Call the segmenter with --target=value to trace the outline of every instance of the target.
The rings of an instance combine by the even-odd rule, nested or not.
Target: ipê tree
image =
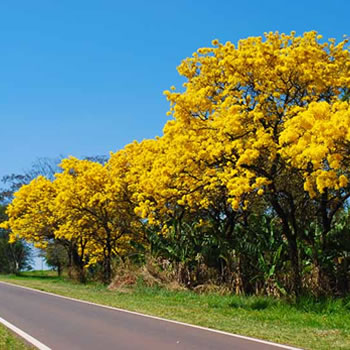
[[[284,236],[288,243],[289,255],[293,272],[293,292],[300,294],[302,286],[299,245],[301,241],[312,244],[312,237],[304,237],[310,218],[319,217],[324,237],[329,232],[335,212],[342,207],[349,194],[347,171],[349,164],[346,155],[348,144],[349,103],[341,101],[350,87],[350,55],[347,45],[348,39],[336,44],[334,39],[322,43],[321,36],[313,31],[299,37],[293,32],[289,35],[274,33],[265,33],[265,38],[253,37],[239,41],[237,47],[229,42],[222,44],[215,40],[212,48],[202,48],[190,58],[184,60],[177,70],[187,79],[184,92],[166,91],[166,95],[172,106],[170,112],[174,118],[165,129],[165,137],[169,134],[175,135],[173,142],[174,149],[180,144],[188,144],[182,151],[181,163],[186,160],[194,169],[206,165],[201,177],[211,176],[211,183],[219,183],[227,188],[228,201],[234,210],[244,209],[249,201],[261,196],[280,219]],[[191,179],[191,171],[182,171],[176,175],[184,181]],[[342,132],[330,133],[329,124],[335,128],[340,119]],[[201,140],[199,149],[197,140]],[[188,199],[184,194],[183,201]]]
[[[39,176],[28,184],[23,186],[15,193],[12,203],[8,205],[6,212],[9,218],[0,225],[3,228],[11,230],[10,237],[10,242],[14,242],[18,238],[23,239],[39,247],[45,247],[50,240],[54,239],[57,226],[57,218],[52,210],[51,205],[56,195],[56,190],[51,181],[42,176]]]
[[[57,187],[48,179],[40,175],[27,184],[21,186],[18,191],[14,193],[14,197],[11,203],[7,207],[6,213],[9,218],[1,224],[2,228],[9,230],[9,239],[10,243],[14,243],[18,239],[22,239],[43,250],[50,244],[60,244],[67,250],[71,266],[77,267],[80,260],[73,257],[80,257],[81,245],[81,241],[71,237],[69,241],[64,237],[57,237],[58,228],[66,222],[57,216],[57,212],[54,206],[57,193]]]
[[[230,203],[227,188],[217,178],[215,170],[207,168],[210,159],[200,162],[195,162],[202,151],[201,144],[205,143],[208,136],[206,132],[189,139],[183,135],[186,131],[181,124],[169,123],[164,130],[164,136],[159,138],[131,144],[125,147],[124,151],[127,155],[130,168],[128,177],[133,193],[132,197],[136,204],[135,210],[145,221],[151,244],[151,249],[160,245],[165,249],[160,249],[164,254],[163,258],[171,261],[176,265],[188,268],[187,264],[194,266],[200,263],[214,265],[219,270],[222,277],[224,268],[229,269],[225,261],[227,257],[227,253],[232,254],[232,249],[219,252],[218,245],[232,248],[235,225],[243,214],[242,210],[233,210]],[[199,279],[190,282],[189,274],[186,274],[186,284],[191,286],[195,283],[199,283]],[[165,251],[173,250],[171,259]]]
[[[125,164],[122,157],[114,155],[113,165],[109,162],[104,165],[86,160],[79,160],[73,157],[63,160],[61,164],[63,171],[57,175],[54,184],[59,190],[55,201],[56,215],[61,218],[64,224],[60,225],[56,233],[56,237],[61,237],[70,240],[80,237],[86,244],[80,250],[84,249],[87,258],[82,267],[99,262],[103,264],[103,281],[109,283],[112,277],[112,257],[125,257],[132,249],[131,241],[140,241],[140,234],[139,219],[134,212],[134,207],[129,198],[128,185],[123,179],[126,173]]]

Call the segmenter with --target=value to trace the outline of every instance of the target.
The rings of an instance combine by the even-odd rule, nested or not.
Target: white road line
[[[303,349],[276,343],[255,338],[222,331],[200,326],[190,324],[182,322],[145,314],[114,307],[95,303],[88,301],[60,295],[49,292],[44,291],[7,282],[0,281],[0,283],[6,284],[11,286],[29,290],[36,292],[68,300],[82,303],[116,311],[127,313],[143,317],[149,318],[166,322],[199,329],[215,333],[229,336],[246,340],[254,342],[273,346],[278,347],[282,349],[293,350],[301,350]]]
[[[0,317],[0,323],[24,339],[29,343],[36,347],[37,349],[42,350],[50,350],[52,349],[48,347],[36,339],[20,329],[7,321],[4,319]]]

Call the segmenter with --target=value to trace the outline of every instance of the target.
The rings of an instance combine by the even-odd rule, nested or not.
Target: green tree
[[[22,270],[26,270],[31,268],[31,249],[29,245],[22,240],[19,240],[14,243],[9,243],[9,231],[0,228],[0,273],[16,273],[16,274]],[[8,219],[5,213],[6,209],[6,206],[2,205],[0,207],[0,223]]]

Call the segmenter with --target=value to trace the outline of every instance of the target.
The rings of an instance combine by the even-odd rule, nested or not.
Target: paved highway
[[[267,350],[292,349],[292,347],[280,346],[241,338],[208,330],[117,310],[110,309],[95,305],[80,302],[44,293],[7,284],[0,282],[0,317],[25,332],[50,348],[59,350],[94,349],[102,350],[113,349],[129,350],[133,349],[155,350],[160,349],[170,350],[174,349],[178,350],[183,349],[204,350],[208,349],[223,350]]]

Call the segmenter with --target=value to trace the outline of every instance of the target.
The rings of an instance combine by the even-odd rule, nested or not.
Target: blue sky
[[[27,169],[37,157],[55,157],[59,155],[89,156],[108,153],[119,149],[130,142],[160,135],[165,122],[168,104],[161,92],[172,85],[179,86],[181,82],[175,67],[199,47],[208,46],[213,39],[236,42],[240,39],[268,31],[290,32],[295,29],[298,34],[315,29],[326,38],[333,37],[341,39],[343,34],[350,34],[349,21],[350,1],[228,1],[151,1],[27,0],[0,1],[0,119],[1,125],[0,176]]]

